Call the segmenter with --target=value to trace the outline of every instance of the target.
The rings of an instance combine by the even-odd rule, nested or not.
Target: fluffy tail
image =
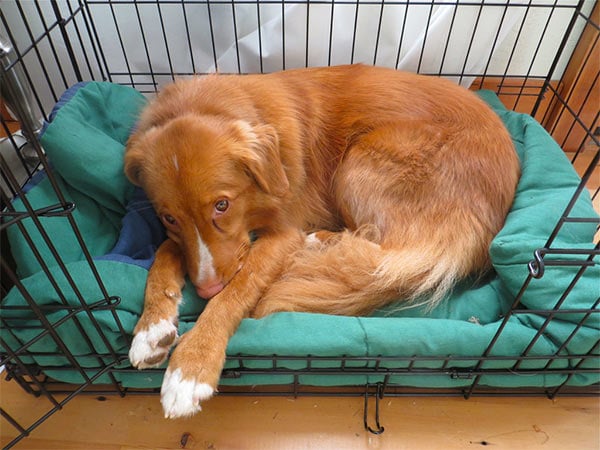
[[[463,260],[471,256],[452,251],[446,246],[435,246],[430,243],[401,249],[385,249],[363,231],[353,233],[344,232],[322,242],[313,238],[307,247],[292,256],[287,269],[276,283],[272,285],[258,304],[253,316],[260,317],[277,311],[301,311],[345,315],[364,315],[400,299],[414,303],[418,299],[427,298],[422,302],[431,307],[435,306],[453,286],[455,282],[469,272]]]

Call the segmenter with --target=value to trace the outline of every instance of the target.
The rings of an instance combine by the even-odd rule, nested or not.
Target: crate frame
[[[453,77],[476,77],[475,87],[489,88],[491,82],[496,92],[512,109],[529,113],[555,135],[564,120],[570,123],[558,142],[564,147],[572,147],[572,163],[577,164],[584,153],[593,153],[582,175],[582,181],[544,246],[536,251],[528,267],[528,276],[496,334],[483,354],[466,357],[447,355],[435,357],[322,357],[309,355],[305,357],[229,355],[222,378],[242,378],[247,375],[267,374],[293,377],[293,383],[273,387],[223,386],[220,395],[360,395],[365,397],[364,426],[374,433],[384,432],[379,419],[378,401],[385,396],[429,395],[470,397],[476,395],[546,396],[551,399],[558,395],[600,395],[600,386],[569,387],[565,385],[573,375],[580,373],[600,373],[599,362],[592,368],[579,367],[586,361],[599,361],[600,339],[585,355],[563,355],[559,352],[577,333],[577,327],[554,355],[529,355],[529,350],[559,310],[562,303],[587,268],[598,263],[600,243],[587,250],[554,248],[554,240],[564,223],[599,221],[594,218],[571,217],[571,210],[597,169],[600,159],[597,112],[590,119],[582,113],[598,91],[598,72],[594,58],[598,53],[600,30],[597,5],[591,12],[583,0],[565,5],[543,0],[529,4],[506,1],[404,1],[378,2],[374,1],[228,0],[160,0],[154,1],[50,0],[51,15],[36,1],[35,6],[42,31],[37,34],[28,24],[31,19],[18,1],[13,3],[25,27],[29,41],[25,46],[14,36],[6,14],[0,10],[0,32],[8,38],[0,50],[3,95],[17,119],[26,143],[16,137],[7,118],[2,115],[1,126],[19,167],[17,171],[0,153],[0,169],[4,184],[2,188],[2,298],[12,286],[20,291],[40,321],[40,333],[20,348],[12,348],[1,340],[0,366],[5,366],[7,379],[13,380],[30,394],[44,398],[49,402],[48,412],[31,424],[19,424],[4,406],[0,407],[1,417],[18,431],[18,436],[6,446],[13,446],[78,395],[137,395],[159,390],[124,388],[114,377],[115,373],[135,370],[119,367],[128,357],[113,350],[106,340],[107,354],[89,353],[98,360],[98,367],[84,369],[53,330],[60,324],[46,321],[44,308],[39,307],[15,274],[4,236],[7,227],[22,227],[20,221],[31,217],[51,248],[52,244],[38,218],[52,216],[68,220],[104,297],[90,301],[79,294],[80,306],[63,306],[69,313],[63,320],[78,323],[78,315],[85,315],[95,324],[94,311],[111,310],[125,340],[131,341],[114,310],[121,300],[106,288],[71,214],[76,205],[66,200],[53,177],[51,167],[37,139],[44,121],[49,119],[48,102],[41,93],[49,93],[50,100],[56,102],[61,92],[75,82],[87,80],[106,80],[129,85],[151,95],[160,88],[159,78],[168,81],[196,71],[174,70],[160,8],[182,5],[185,17],[186,6],[199,5],[206,8],[210,25],[210,39],[214,66],[218,67],[216,36],[211,17],[211,7],[231,6],[235,23],[235,5],[255,5],[258,23],[258,55],[261,72],[265,71],[260,28],[261,5],[269,4],[281,7],[283,21],[285,8],[294,5],[305,6],[307,17],[305,66],[310,65],[308,36],[310,8],[319,5],[332,6],[327,65],[332,63],[334,8],[338,5],[356,5],[356,17],[361,6],[380,7],[380,20],[386,7],[429,8],[427,28],[436,6],[479,8],[477,22],[486,8],[496,8],[505,14],[511,8],[523,8],[525,17],[517,28],[516,48],[530,11],[550,11],[542,35],[534,51],[534,58],[525,73],[511,74],[508,70],[513,54],[504,73],[489,72],[491,52],[484,71],[477,73],[439,71],[430,75]],[[124,73],[111,69],[95,21],[95,8],[109,7],[118,31],[116,8],[134,8],[140,28],[144,30],[140,9],[154,7],[160,16],[170,72],[152,71],[153,62],[144,36],[144,50],[150,71]],[[532,311],[521,306],[520,300],[532,279],[543,277],[547,266],[579,266],[578,272],[558,303],[547,309]],[[492,356],[494,346],[511,316],[533,312],[547,319],[522,355],[506,357]],[[58,383],[43,374],[45,367],[29,363],[33,344],[46,335],[50,335],[86,382],[73,385]],[[522,374],[566,374],[565,382],[553,388],[542,387],[491,389],[480,384],[481,375],[490,374],[511,376]],[[555,11],[569,10],[570,19],[551,63],[543,75],[534,75],[533,66]],[[438,389],[411,388],[387,383],[392,375],[440,375],[471,380],[470,385],[464,388]],[[36,210],[26,201],[23,185],[41,169],[45,170],[56,192],[58,203]],[[302,375],[383,375],[384,382],[348,387],[315,388],[300,382]],[[580,103],[573,107],[572,101],[584,79],[582,75],[590,67],[596,72]],[[598,298],[590,309],[560,310],[560,314],[583,314],[580,326],[589,317],[600,312]],[[508,359],[516,361],[510,369],[486,369],[485,362]],[[58,82],[50,75],[44,50],[58,61]],[[54,251],[54,260],[77,293],[77,287],[60,256]],[[375,428],[368,425],[368,400],[375,397]],[[23,200],[27,212],[16,214],[10,202],[16,196]],[[523,363],[540,359],[549,361],[543,369],[525,369]],[[304,369],[289,369],[281,366],[280,361],[298,360],[304,363]],[[453,362],[477,360],[476,368],[456,368]],[[565,368],[552,368],[553,361],[579,360]],[[106,374],[113,378],[110,385],[97,385],[93,382]],[[193,67],[193,55],[188,22],[186,17],[186,33]],[[372,61],[376,65],[379,40],[380,22]],[[262,362],[263,369],[247,367],[248,360]],[[38,257],[42,268],[50,278],[49,263]],[[566,59],[566,69],[557,81],[555,73]],[[35,84],[34,70],[42,73],[43,85]],[[118,40],[128,67],[127,52],[120,34]],[[441,363],[438,368],[424,368],[419,362]],[[0,326],[6,327],[1,311],[10,308],[0,303]],[[333,363],[338,369],[318,368],[325,361]],[[237,71],[243,73],[238,48],[237,53]],[[288,68],[284,51],[281,70]],[[575,42],[575,49],[569,54],[569,42]],[[578,66],[575,75],[570,75],[570,68]],[[384,367],[391,362],[401,368]],[[476,26],[469,44],[469,50],[475,36]],[[150,84],[135,79],[152,79]],[[348,63],[354,62],[354,48]],[[158,373],[162,369],[147,369]],[[285,32],[282,37],[285,50]]]

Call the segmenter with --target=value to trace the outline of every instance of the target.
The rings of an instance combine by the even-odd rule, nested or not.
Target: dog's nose
[[[209,299],[213,297],[217,294],[224,288],[224,284],[221,282],[217,282],[215,283],[205,284],[200,286],[196,286],[196,291],[199,297],[206,299]]]

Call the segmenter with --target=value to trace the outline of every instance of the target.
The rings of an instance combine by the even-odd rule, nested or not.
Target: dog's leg
[[[194,326],[190,331],[183,335],[172,355],[163,382],[161,392],[161,400],[166,418],[190,416],[201,409],[200,402],[211,397],[216,390],[225,359],[228,340],[235,331],[241,321],[252,310],[264,291],[280,273],[289,254],[302,246],[304,237],[297,229],[273,236],[261,237],[253,245],[242,268],[222,291],[210,300]]]
[[[129,358],[132,365],[140,369],[157,366],[163,363],[167,358],[169,350],[177,338],[178,306],[181,300],[181,292],[184,282],[184,272],[182,256],[176,243],[168,238],[159,248],[156,254],[156,258],[150,270],[146,286],[144,308],[143,313],[134,330],[134,337],[129,354]]]

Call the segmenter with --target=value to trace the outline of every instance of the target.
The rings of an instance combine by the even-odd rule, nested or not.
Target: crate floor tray
[[[387,382],[406,386],[442,388],[465,386],[473,382],[466,377],[448,375],[478,370],[481,384],[492,387],[587,385],[600,381],[598,351],[600,323],[597,306],[600,288],[599,266],[548,266],[543,278],[530,280],[526,290],[521,293],[535,249],[542,248],[580,181],[561,149],[533,118],[506,110],[492,93],[483,91],[479,94],[496,110],[511,131],[523,168],[516,198],[504,227],[490,246],[495,271],[483,280],[465,280],[434,312],[398,308],[399,303],[370,317],[346,317],[299,313],[279,313],[259,320],[245,319],[229,344],[227,370],[243,367],[256,373],[222,380],[223,384],[286,384],[294,381],[293,370],[302,371],[301,382],[312,385],[355,385],[381,381],[386,373],[392,373]],[[106,288],[105,293],[76,242],[72,227],[66,217],[40,217],[47,240],[31,218],[21,220],[21,227],[9,227],[9,240],[21,281],[1,302],[3,350],[27,348],[20,360],[39,366],[45,374],[59,381],[83,383],[86,376],[98,383],[111,382],[105,368],[117,369],[111,374],[125,387],[152,388],[161,386],[162,372],[128,370],[127,356],[130,335],[142,311],[145,280],[155,250],[165,235],[147,199],[124,178],[122,167],[123,148],[145,98],[135,90],[115,84],[92,82],[73,87],[59,102],[41,139],[53,168],[55,182],[66,197],[76,205],[72,215],[94,260],[96,269]],[[590,221],[565,224],[554,241],[557,248],[590,249],[596,226]],[[28,186],[27,201],[34,210],[59,203],[49,178],[42,175]],[[180,311],[180,334],[191,328],[204,303],[188,285]],[[571,213],[576,217],[597,218],[587,194],[580,197]],[[62,263],[41,267],[31,249],[31,242],[45,261],[55,260],[58,254]],[[18,212],[28,209],[21,199],[12,204]],[[275,365],[271,357],[280,355]],[[86,299],[87,309],[79,300]]]

